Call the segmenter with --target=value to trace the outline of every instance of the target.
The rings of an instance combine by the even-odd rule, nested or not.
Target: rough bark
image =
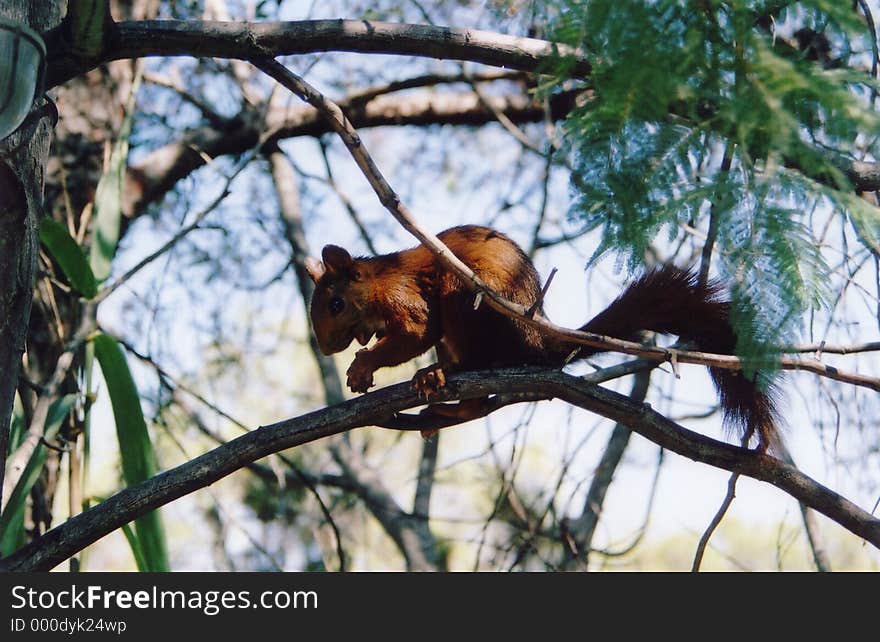
[[[50,52],[49,86],[61,84],[107,61],[150,56],[194,56],[239,59],[333,51],[406,55],[470,61],[526,71],[537,71],[562,54],[574,56],[576,61],[573,73],[587,75],[592,67],[585,55],[568,47],[539,39],[518,37],[483,31],[430,25],[389,23],[376,21],[339,19],[284,22],[157,21],[153,20],[119,22],[110,29],[102,51],[98,56],[84,57],[71,55],[60,39],[54,40]]]
[[[50,120],[43,118],[11,136],[0,145],[5,150],[15,150],[0,162],[0,484],[5,476],[5,460],[8,449],[9,427],[30,314],[39,242],[39,224],[43,203],[43,176],[49,149],[51,130]],[[60,19],[61,3],[34,3],[23,0],[8,0],[0,6],[0,16],[27,23],[37,31],[43,31],[56,25]]]

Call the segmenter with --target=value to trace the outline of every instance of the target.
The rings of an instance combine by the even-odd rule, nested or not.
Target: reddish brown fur
[[[324,264],[313,260],[307,265],[316,285],[310,312],[319,345],[327,355],[344,350],[355,338],[364,346],[374,334],[379,340],[369,349],[360,350],[348,371],[348,384],[354,392],[365,392],[373,384],[373,374],[378,368],[403,363],[435,347],[439,364],[418,372],[413,384],[427,395],[445,383],[445,375],[453,371],[517,365],[561,365],[574,347],[548,338],[529,325],[504,316],[485,305],[474,311],[474,295],[455,275],[444,269],[424,246],[371,258],[352,258],[344,249],[328,245],[323,252]],[[710,352],[732,353],[737,341],[728,321],[728,304],[719,299],[717,285],[701,286],[692,274],[670,267],[647,273],[631,284],[617,300],[581,329],[622,339],[634,339],[641,329],[676,334]],[[501,296],[529,308],[540,298],[540,279],[530,260],[510,238],[490,228],[468,225],[449,229],[438,236],[450,250]],[[741,426],[747,434],[758,434],[763,448],[775,441],[775,413],[772,396],[738,372],[711,370],[729,423]],[[464,417],[480,415],[479,403],[470,402],[457,406],[433,406],[435,413]],[[596,350],[582,349],[579,356],[587,356]]]

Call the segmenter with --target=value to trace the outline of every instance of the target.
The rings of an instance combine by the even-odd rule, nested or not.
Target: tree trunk
[[[4,477],[11,416],[30,313],[39,241],[39,222],[43,204],[43,176],[51,139],[51,122],[44,118],[0,143],[0,488]],[[64,2],[33,3],[28,0],[5,0],[0,7],[0,16],[26,23],[39,33],[59,24]]]

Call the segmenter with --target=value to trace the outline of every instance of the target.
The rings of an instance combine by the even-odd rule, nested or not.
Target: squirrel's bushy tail
[[[603,311],[583,326],[580,330],[626,340],[637,340],[639,331],[648,330],[678,336],[682,341],[691,342],[701,351],[723,354],[733,354],[736,346],[736,335],[729,321],[730,304],[721,297],[722,287],[717,283],[701,284],[695,273],[667,266],[646,273],[635,281]],[[747,437],[757,436],[761,450],[766,450],[778,442],[778,418],[775,389],[766,372],[756,372],[753,379],[747,378],[741,371],[716,368],[708,368],[718,392],[726,426],[739,430]],[[583,347],[578,356],[586,356],[600,351]]]

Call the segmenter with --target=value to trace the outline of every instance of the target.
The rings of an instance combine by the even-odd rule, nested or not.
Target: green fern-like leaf
[[[603,0],[562,1],[553,36],[589,53],[594,61],[587,100],[566,120],[565,135],[573,165],[571,218],[584,229],[601,229],[604,234],[593,258],[615,252],[633,269],[641,262],[647,248],[666,231],[670,241],[680,234],[683,222],[705,230],[710,212],[718,225],[715,265],[729,283],[733,298],[732,319],[740,340],[738,353],[757,364],[797,334],[805,311],[826,302],[829,270],[807,226],[807,213],[818,204],[848,215],[864,243],[876,249],[880,235],[878,209],[858,200],[840,163],[850,157],[854,140],[880,141],[880,120],[868,100],[878,85],[858,67],[858,51],[871,52],[870,33],[850,4],[825,0],[808,0],[797,3],[713,0],[697,3],[672,0],[626,3]],[[725,163],[709,150],[725,148]]]

